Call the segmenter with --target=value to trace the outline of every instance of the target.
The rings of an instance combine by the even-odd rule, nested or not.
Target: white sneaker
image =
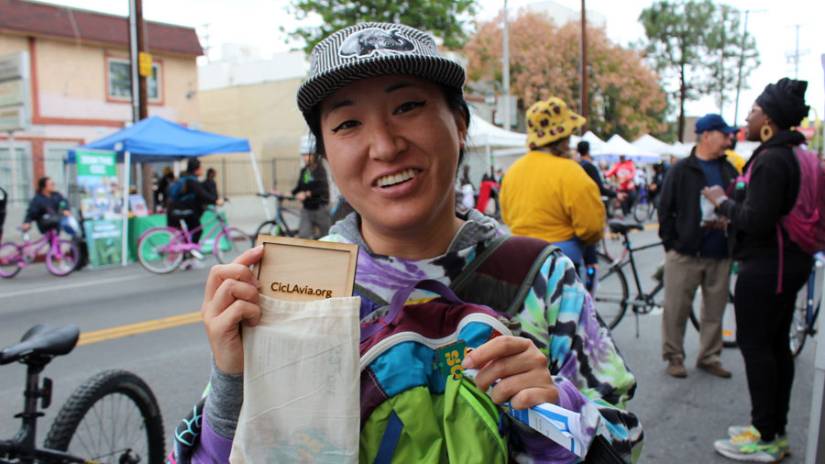
[[[198,260],[202,260],[204,259],[204,255],[199,251],[195,249],[191,250],[190,249],[190,254],[195,258]]]

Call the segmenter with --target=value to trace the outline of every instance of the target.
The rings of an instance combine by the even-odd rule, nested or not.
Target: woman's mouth
[[[403,184],[413,179],[417,174],[421,172],[420,170],[414,168],[410,168],[398,173],[381,177],[376,180],[376,186],[380,188],[388,188]]]

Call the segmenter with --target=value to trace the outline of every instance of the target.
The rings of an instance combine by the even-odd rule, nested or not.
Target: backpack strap
[[[466,269],[452,282],[451,287],[458,297],[465,301],[487,306],[510,317],[518,313],[542,266],[550,255],[559,248],[539,239],[516,236],[498,237],[474,259]]]

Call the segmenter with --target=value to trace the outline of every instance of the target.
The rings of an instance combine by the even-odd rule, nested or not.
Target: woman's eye
[[[425,106],[425,101],[409,101],[411,102],[406,102],[399,106],[394,112],[394,114],[399,114],[407,112],[419,107]]]
[[[332,130],[333,133],[337,133],[339,130],[346,129],[354,128],[360,124],[360,122],[353,120],[348,120],[343,122],[334,128]]]

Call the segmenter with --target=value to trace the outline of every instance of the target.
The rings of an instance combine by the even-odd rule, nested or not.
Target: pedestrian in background
[[[605,211],[597,185],[577,163],[570,158],[569,140],[574,131],[586,123],[583,117],[569,110],[565,102],[558,98],[552,97],[547,100],[536,102],[526,113],[529,152],[512,165],[504,178],[501,190],[502,218],[514,234],[543,239],[559,247],[574,263],[579,271],[583,264],[584,247],[594,244],[602,238],[605,225]]]
[[[711,214],[703,214],[702,203],[708,203],[702,194],[704,187],[715,186],[726,189],[737,176],[735,168],[724,159],[724,151],[729,145],[728,134],[736,129],[727,125],[719,114],[708,114],[697,120],[695,126],[698,142],[688,157],[680,161],[670,169],[662,188],[659,209],[659,234],[667,251],[664,270],[665,298],[662,325],[662,356],[668,364],[666,372],[673,377],[682,378],[688,376],[684,363],[684,335],[697,288],[701,286],[703,303],[700,318],[700,347],[697,359],[697,367],[713,375],[730,379],[731,373],[722,367],[720,356],[723,347],[722,334],[722,318],[728,297],[730,264],[726,221]]]
[[[329,185],[325,168],[318,158],[317,154],[313,152],[303,154],[303,166],[299,175],[298,182],[291,192],[303,205],[301,212],[299,231],[299,238],[315,239],[326,236],[331,225],[331,216],[329,210]]]
[[[621,155],[618,162],[605,174],[605,178],[610,178],[615,177],[618,183],[618,196],[621,203],[622,212],[625,217],[629,215],[636,197],[636,186],[635,182],[636,174],[636,168],[632,160],[627,159],[624,155]]]
[[[755,102],[747,119],[747,140],[761,142],[745,166],[746,175],[738,182],[731,198],[727,197],[722,189],[714,188],[706,191],[706,195],[720,213],[732,221],[735,234],[734,256],[740,263],[734,297],[738,345],[743,356],[752,406],[750,426],[734,426],[729,428],[729,438],[716,441],[713,446],[720,454],[739,461],[760,462],[777,462],[789,453],[786,426],[794,374],[794,360],[789,348],[789,333],[796,296],[808,277],[812,264],[812,257],[791,240],[781,221],[794,207],[800,187],[801,169],[793,150],[805,141],[805,136],[790,128],[798,126],[809,113],[804,97],[808,82],[783,78],[775,84],[769,84]]]
[[[218,191],[216,181],[216,169],[209,167],[206,172],[206,177],[203,182],[203,186],[205,190],[216,197],[218,197]]]
[[[162,176],[158,179],[156,189],[154,193],[154,201],[155,211],[165,211],[168,207],[169,200],[168,195],[168,189],[175,181],[175,176],[173,170],[170,166],[163,167]]]

